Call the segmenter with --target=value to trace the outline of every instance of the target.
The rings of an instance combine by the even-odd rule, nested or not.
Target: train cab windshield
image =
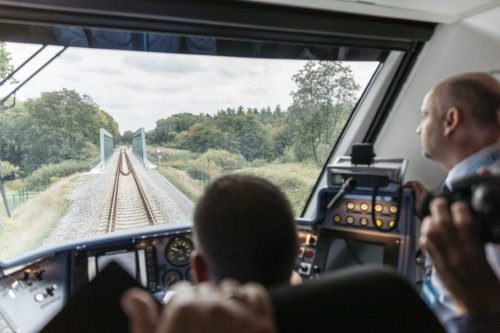
[[[6,332],[37,332],[49,326],[82,290],[92,285],[112,262],[118,263],[134,283],[162,301],[179,281],[200,282],[190,261],[202,250],[195,213],[217,179],[264,178],[279,188],[291,205],[284,199],[290,237],[285,237],[284,228],[260,225],[255,238],[237,244],[264,246],[266,236],[271,239],[267,255],[239,261],[247,272],[261,271],[248,263],[265,262],[265,269],[277,267],[282,257],[275,250],[288,241],[297,252],[290,254],[285,279],[288,283],[291,268],[309,287],[332,271],[367,265],[389,268],[396,277],[418,291],[443,323],[454,314],[432,291],[433,269],[418,249],[421,209],[417,191],[406,181],[416,179],[431,190],[447,176],[425,146],[445,142],[425,136],[418,124],[423,97],[436,83],[463,72],[473,72],[490,83],[499,78],[498,1],[449,2],[447,7],[427,2],[362,1],[224,0],[115,1],[0,0],[0,329]],[[394,295],[389,282],[370,289],[366,309],[384,311],[382,297]],[[334,307],[358,316],[357,298],[349,290]],[[216,228],[217,243],[219,253],[234,254],[224,246],[239,233],[224,224],[228,239]],[[245,213],[238,216],[242,226],[256,226],[261,219]],[[240,213],[242,209],[225,197],[222,207]],[[327,310],[336,300],[328,299],[315,305]],[[492,138],[486,151],[499,152]],[[425,310],[440,325],[420,298],[416,300]],[[128,329],[124,321],[110,329]],[[101,303],[88,310],[99,314]],[[356,318],[350,324],[370,323]],[[312,289],[312,295],[330,296]]]
[[[384,65],[390,51],[337,46],[289,44],[252,41],[237,41],[208,37],[122,32],[74,27],[52,27],[46,31],[54,45],[2,41],[2,99],[0,149],[4,194],[1,212],[0,259],[10,259],[37,248],[85,239],[111,232],[159,224],[189,224],[194,204],[213,179],[229,173],[246,173],[267,178],[281,188],[291,202],[296,216],[301,216],[318,178],[371,81]],[[149,215],[136,213],[136,206],[122,210],[126,201],[138,199],[143,194],[150,211]],[[115,181],[119,178],[127,181],[115,192]],[[138,185],[143,192],[132,193]],[[135,178],[128,175],[133,167]]]

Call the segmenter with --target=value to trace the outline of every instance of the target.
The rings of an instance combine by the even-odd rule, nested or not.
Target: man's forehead
[[[431,104],[432,100],[432,96],[434,92],[434,89],[431,89],[424,97],[422,102],[421,109],[421,113],[429,112]]]

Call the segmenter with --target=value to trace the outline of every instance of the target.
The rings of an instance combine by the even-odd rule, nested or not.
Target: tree
[[[121,143],[127,144],[131,144],[132,142],[133,132],[131,132],[130,130],[126,130],[121,137]]]
[[[175,114],[165,119],[161,119],[156,122],[155,130],[148,132],[148,138],[149,142],[156,144],[175,144],[174,142],[177,134],[188,130],[192,126],[196,123],[203,121],[206,116],[198,115],[194,115],[190,113],[178,113],[180,114]]]
[[[7,51],[5,47],[5,42],[0,42],[0,79],[4,79],[13,71],[14,67],[10,64],[11,58],[10,54]]]
[[[98,156],[99,136],[99,128],[106,128],[118,141],[119,137],[118,125],[114,119],[97,105],[93,101],[89,96],[78,94],[75,90],[62,89],[62,90],[42,93],[40,97],[18,102],[15,107],[0,112],[0,153],[1,159],[19,167],[27,175],[42,165],[50,163],[59,163],[66,160],[73,160],[88,161],[94,159]]]
[[[324,159],[317,154],[326,145],[331,147],[338,137],[356,101],[356,94],[360,87],[355,81],[350,67],[338,62],[321,62],[310,61],[291,78],[297,86],[296,90],[291,92],[293,102],[288,111],[287,121],[292,137],[294,152],[299,160],[312,159],[319,165],[324,164]]]

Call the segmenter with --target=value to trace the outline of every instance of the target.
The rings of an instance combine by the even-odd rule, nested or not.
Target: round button
[[[361,218],[360,220],[360,224],[364,226],[368,225],[368,219],[366,218]]]
[[[349,224],[353,224],[354,222],[354,218],[352,216],[348,216],[346,219],[347,223]]]
[[[380,213],[383,211],[383,205],[379,203],[377,203],[374,207],[375,212]]]
[[[388,223],[389,228],[391,228],[391,229],[395,227],[396,226],[396,222],[394,220],[390,220]]]
[[[355,206],[354,202],[350,201],[349,200],[346,204],[346,208],[349,210],[353,210],[355,207]]]
[[[393,214],[396,214],[398,210],[397,206],[393,205],[392,204],[389,208],[389,212]]]
[[[364,202],[360,204],[360,209],[363,211],[367,212],[369,209],[369,205],[366,203]]]
[[[44,301],[45,297],[44,294],[40,293],[36,293],[38,294],[35,294],[34,298],[36,302],[40,302],[39,303]]]
[[[340,215],[335,215],[333,218],[334,222],[336,223],[340,223],[342,219]]]
[[[381,228],[383,227],[383,220],[379,219],[376,219],[375,222],[376,227]]]

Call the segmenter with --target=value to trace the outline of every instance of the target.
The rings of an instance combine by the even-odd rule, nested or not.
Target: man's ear
[[[210,281],[212,276],[208,265],[205,259],[201,253],[195,249],[191,252],[190,261],[191,268],[193,275],[194,280],[198,283]]]
[[[446,113],[444,119],[444,134],[445,136],[449,136],[454,133],[459,126],[462,122],[463,118],[463,115],[461,110],[455,107],[451,107]]]

